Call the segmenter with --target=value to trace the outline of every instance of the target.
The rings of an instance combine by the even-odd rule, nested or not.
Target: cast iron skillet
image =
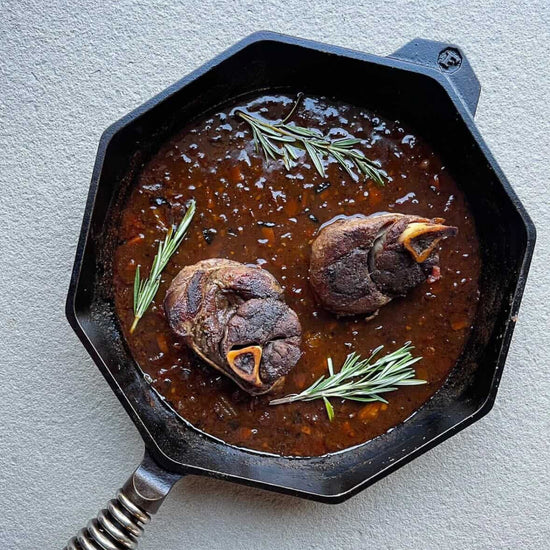
[[[341,502],[482,417],[493,405],[520,302],[535,241],[535,228],[478,133],[473,120],[480,91],[479,83],[463,53],[456,46],[415,39],[387,59],[272,33],[256,33],[241,42],[114,124],[102,135],[91,184],[67,302],[67,318],[142,434],[146,448],[144,460],[112,501],[68,543],[67,549],[118,549],[135,547],[143,525],[155,513],[175,482],[187,474],[208,475],[325,502]],[[269,89],[324,95],[382,111],[388,117],[403,120],[434,145],[468,197],[475,219],[481,243],[482,265],[479,306],[471,335],[462,355],[444,387],[410,419],[389,432],[362,445],[322,457],[288,458],[237,448],[198,431],[171,410],[147,382],[127,350],[114,311],[111,286],[113,246],[122,205],[139,166],[177,129],[219,104],[243,95]]]

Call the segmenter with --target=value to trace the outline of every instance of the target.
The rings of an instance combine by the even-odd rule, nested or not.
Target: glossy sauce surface
[[[291,122],[340,137],[352,135],[366,141],[360,148],[368,157],[379,161],[390,178],[383,188],[361,178],[355,181],[331,160],[326,163],[327,178],[319,175],[307,156],[301,156],[296,167],[288,172],[281,161],[267,161],[255,150],[248,124],[234,116],[236,107],[275,121],[287,113],[295,98],[282,96],[261,96],[245,104],[232,105],[186,128],[164,145],[142,169],[123,213],[114,265],[115,304],[126,340],[134,357],[156,389],[178,413],[198,428],[231,444],[277,454],[303,456],[321,455],[365,442],[405,420],[438,390],[457,361],[470,330],[477,303],[480,262],[473,218],[461,192],[434,150],[400,121],[387,120],[371,111],[323,98],[305,98]],[[326,372],[328,355],[338,367],[352,350],[366,356],[380,344],[389,352],[411,340],[422,359],[416,366],[417,376],[428,381],[425,386],[404,387],[386,395],[389,404],[365,404],[333,399],[335,419],[329,423],[322,401],[269,406],[270,395],[252,398],[217,371],[203,364],[171,333],[161,305],[169,283],[183,266],[214,256],[260,265],[271,272],[285,288],[285,300],[297,312],[303,328],[302,357],[276,395],[300,392]],[[433,284],[426,283],[381,309],[377,317],[369,321],[359,318],[339,319],[319,308],[308,284],[310,245],[322,224],[339,215],[370,214],[381,211],[398,212],[445,218],[447,224],[459,227],[459,235],[442,244],[440,255],[441,279]],[[129,330],[133,317],[133,279],[138,263],[145,277],[169,225],[180,222],[186,202],[194,197],[198,209],[186,239],[165,269],[157,297],[131,336]]]

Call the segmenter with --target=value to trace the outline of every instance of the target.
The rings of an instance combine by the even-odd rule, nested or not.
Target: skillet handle
[[[438,71],[446,77],[460,97],[473,118],[475,114],[481,90],[479,81],[465,55],[460,48],[453,44],[417,38],[407,43],[389,57],[429,67]]]
[[[90,520],[85,528],[81,529],[75,537],[71,538],[64,550],[125,550],[137,548],[138,537],[142,534],[144,525],[150,521],[151,515],[156,513],[171,489],[184,476],[163,469],[154,461],[146,450],[143,461],[117,493],[116,499],[109,501],[106,508],[101,510],[96,518]]]

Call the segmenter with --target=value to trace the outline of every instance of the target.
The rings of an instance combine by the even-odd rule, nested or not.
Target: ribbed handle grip
[[[64,550],[125,550],[137,548],[138,539],[143,532],[143,528],[157,511],[173,486],[183,476],[165,470],[158,466],[146,451],[143,461],[124,485],[117,493],[116,498],[110,501],[105,508],[100,511],[96,518],[90,520],[85,528],[81,529],[77,535],[71,538]]]
[[[138,537],[143,533],[143,526],[150,521],[150,515],[133,503],[120,489],[115,499],[109,501],[106,508],[101,510],[96,518],[91,520],[76,536],[70,539],[64,550],[117,550],[137,548]]]

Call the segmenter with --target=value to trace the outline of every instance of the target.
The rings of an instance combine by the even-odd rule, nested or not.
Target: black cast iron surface
[[[390,57],[384,58],[271,33],[257,33],[247,38],[111,126],[101,138],[88,199],[67,302],[67,318],[140,431],[151,457],[170,472],[203,474],[328,502],[341,502],[488,413],[493,405],[520,302],[535,241],[534,226],[478,133],[473,120],[481,88],[463,52],[456,46],[423,40],[412,41]],[[197,431],[177,415],[155,393],[128,352],[118,326],[111,296],[111,264],[114,230],[137,168],[176,130],[217,105],[240,96],[267,89],[281,89],[335,97],[344,101],[377,109],[393,118],[401,119],[434,144],[468,198],[476,220],[483,261],[480,302],[475,324],[464,352],[444,387],[414,416],[391,431],[363,445],[334,454],[311,458],[285,458],[236,448]]]

